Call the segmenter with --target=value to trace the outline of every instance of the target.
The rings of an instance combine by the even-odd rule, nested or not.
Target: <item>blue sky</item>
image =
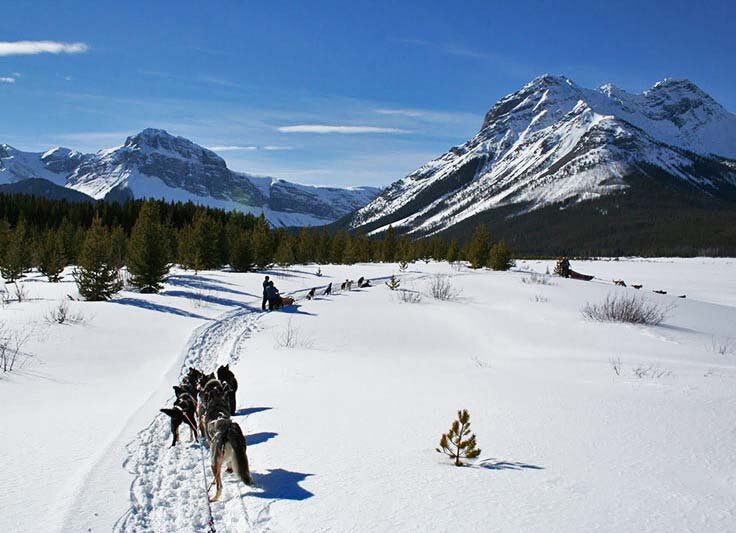
[[[731,111],[736,111],[736,42],[732,25],[736,17],[736,2],[509,2],[473,1],[464,2],[314,1],[310,2],[182,1],[1,1],[0,13],[0,141],[25,150],[42,150],[57,144],[87,151],[123,144],[125,137],[146,127],[160,127],[218,151],[234,169],[319,184],[386,185],[475,134],[492,103],[541,73],[563,74],[589,88],[609,82],[638,93],[664,77],[688,77]]]

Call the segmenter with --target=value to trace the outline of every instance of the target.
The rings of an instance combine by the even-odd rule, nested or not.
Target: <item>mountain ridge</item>
[[[400,232],[416,236],[441,233],[469,218],[502,207],[517,206],[504,216],[518,216],[550,205],[592,201],[630,189],[635,177],[646,176],[649,168],[660,169],[673,179],[685,182],[693,189],[714,196],[731,198],[736,188],[736,117],[689,80],[666,78],[640,94],[629,93],[610,84],[594,89],[583,88],[564,76],[542,75],[495,103],[485,115],[480,131],[465,143],[454,147],[388,187],[374,200],[357,211],[349,220],[348,227],[360,232],[379,233],[391,225]]]
[[[173,201],[191,201],[204,205],[264,215],[273,226],[312,226],[330,223],[367,203],[379,193],[380,189],[372,187],[339,188],[302,185],[277,178],[256,176],[231,170],[218,154],[183,137],[171,135],[163,129],[148,128],[126,138],[122,145],[87,154],[58,146],[42,153],[20,151],[6,144],[0,145],[0,184],[11,184],[30,179],[42,179],[96,199],[119,200],[148,197]]]

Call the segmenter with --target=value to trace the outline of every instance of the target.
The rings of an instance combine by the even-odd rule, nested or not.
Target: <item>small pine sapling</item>
[[[472,434],[470,430],[470,416],[466,408],[458,412],[458,418],[452,424],[448,432],[442,434],[439,446],[436,451],[447,455],[454,460],[455,466],[462,466],[465,464],[460,459],[473,459],[478,457],[481,451],[477,446],[475,434]]]
[[[316,276],[318,277],[322,277],[322,275],[323,275],[320,267],[319,266],[316,272]]]
[[[408,262],[403,260],[399,262],[399,269],[401,272],[405,272],[408,268]]]
[[[385,282],[389,289],[393,291],[398,289],[400,286],[400,280],[394,275],[393,274],[389,280]]]

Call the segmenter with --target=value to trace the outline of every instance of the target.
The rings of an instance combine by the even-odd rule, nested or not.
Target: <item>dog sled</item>
[[[569,270],[568,278],[574,279],[588,281],[592,280],[595,276],[579,273],[573,270]]]

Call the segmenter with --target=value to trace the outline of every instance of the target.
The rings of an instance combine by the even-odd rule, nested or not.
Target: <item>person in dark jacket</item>
[[[274,310],[280,308],[280,302],[281,298],[278,289],[274,285],[272,281],[269,281],[266,290],[266,294],[269,305],[269,310]]]
[[[265,311],[266,309],[266,304],[268,300],[267,295],[267,288],[270,282],[269,281],[269,276],[265,276],[265,278],[263,282],[263,291],[262,306],[262,310]]]

